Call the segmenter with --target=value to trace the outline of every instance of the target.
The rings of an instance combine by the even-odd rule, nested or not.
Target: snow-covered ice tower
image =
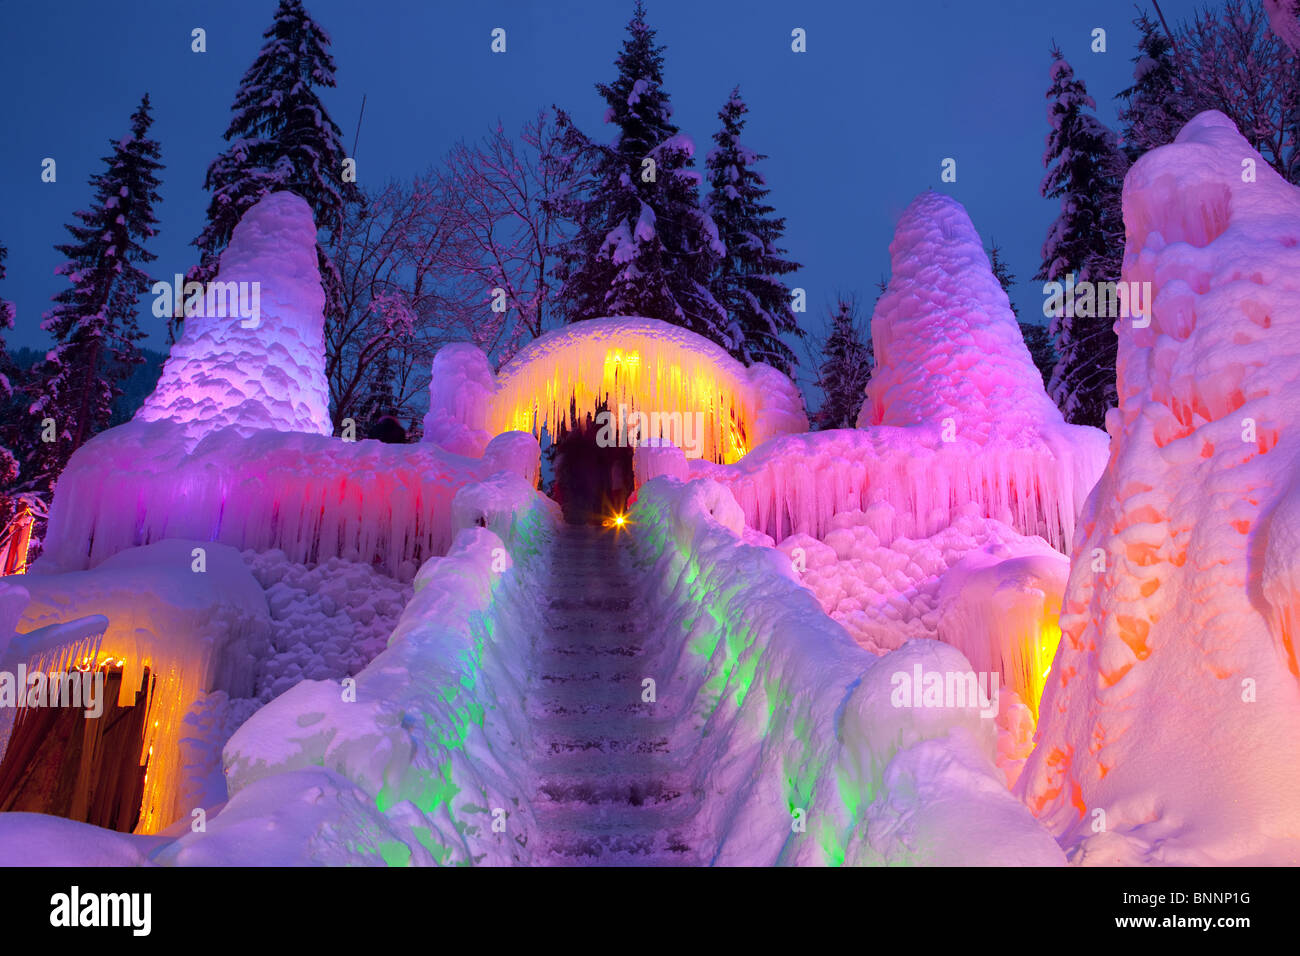
[[[859,427],[937,425],[950,418],[957,432],[984,444],[991,435],[1016,444],[1038,437],[1044,426],[1060,426],[1062,416],[1043,388],[1041,376],[1030,356],[1007,297],[994,275],[982,241],[963,206],[952,198],[929,190],[914,199],[899,221],[891,246],[891,279],[872,316],[871,327],[876,363],[858,423]]]
[[[224,427],[332,434],[324,361],[323,317],[324,297],[317,261],[315,224],[308,203],[292,192],[269,193],[243,215],[221,257],[216,293],[204,295],[204,314],[187,317],[181,338],[172,348],[155,390],[137,413],[136,420],[181,423],[192,440]],[[235,295],[246,305],[258,305],[253,318],[245,318],[229,305]]]
[[[734,468],[710,471],[710,476],[731,486],[749,524],[779,541],[796,532],[823,537],[836,515],[881,506],[890,512],[875,525],[885,539],[928,537],[950,525],[958,511],[970,505],[1026,535],[1040,535],[1064,553],[1071,544],[1076,516],[1107,459],[1107,435],[1099,429],[1068,424],[1048,397],[979,237],[960,202],[929,191],[915,199],[901,218],[891,247],[892,277],[873,315],[872,330],[877,363],[856,427],[780,437],[751,453]]]
[[[1123,199],[1127,238],[1123,279],[1152,283],[1154,308],[1148,326],[1120,319],[1117,363],[1119,407],[1107,416],[1113,443],[1109,463],[1084,510],[1060,623],[1063,635],[1041,706],[1037,746],[1019,782],[1026,802],[1078,858],[1091,863],[1300,863],[1300,701],[1295,638],[1300,620],[1300,218],[1300,192],[1275,173],[1220,112],[1205,112],[1188,124],[1174,143],[1146,154],[1127,174]]]

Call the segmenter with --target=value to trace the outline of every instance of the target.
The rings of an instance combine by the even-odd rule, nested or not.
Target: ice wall
[[[779,541],[798,532],[822,539],[831,529],[835,515],[853,511],[883,510],[891,517],[879,530],[884,542],[900,537],[927,538],[949,526],[967,505],[975,504],[981,515],[1003,522],[1021,534],[1042,536],[1060,551],[1068,551],[1078,513],[1105,460],[1106,437],[1095,429],[1077,428],[1080,447],[1036,445],[984,448],[967,439],[942,440],[942,426],[874,427],[784,435],[759,447],[739,462],[726,467],[698,461],[688,463],[690,476],[711,478],[729,486],[744,512],[747,524]],[[676,474],[673,461],[638,456],[646,480],[660,474]]]
[[[1087,863],[1300,863],[1300,699],[1294,637],[1300,602],[1300,512],[1296,491],[1300,443],[1300,191],[1284,182],[1219,112],[1204,112],[1187,125],[1173,144],[1150,152],[1128,172],[1123,199],[1127,238],[1123,279],[1154,283],[1154,313],[1147,328],[1119,321],[1118,408],[1107,417],[1113,444],[1109,462],[1083,516],[1061,617],[1062,640],[1043,699],[1037,746],[1020,780],[1024,799],[1075,856]]]
[[[135,416],[138,421],[168,421],[180,424],[192,441],[226,426],[246,432],[262,429],[330,435],[332,431],[324,366],[323,314],[324,298],[317,262],[316,229],[308,203],[292,192],[274,192],[264,197],[243,215],[221,257],[216,284],[234,283],[250,314],[254,300],[258,306],[254,317],[231,316],[224,291],[204,300],[203,314],[186,317],[181,339],[174,344],[156,388]]]
[[[506,433],[492,440],[481,458],[465,458],[429,444],[403,445],[373,441],[349,442],[321,435],[265,430],[247,433],[233,427],[213,432],[194,446],[171,422],[135,421],[99,434],[75,453],[57,482],[44,553],[32,570],[47,572],[82,570],[123,549],[171,537],[219,541],[241,550],[283,550],[290,561],[310,564],[332,556],[380,565],[402,580],[410,580],[419,564],[449,548],[453,536],[450,513],[451,499],[461,486],[506,470],[536,484],[540,465],[538,444],[530,434]]]

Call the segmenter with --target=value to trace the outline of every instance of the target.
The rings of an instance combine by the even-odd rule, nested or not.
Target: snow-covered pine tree
[[[1045,389],[1049,386],[1052,374],[1057,361],[1057,357],[1048,328],[1042,325],[1021,320],[1012,295],[1012,289],[1016,281],[1016,277],[1002,256],[1000,247],[994,242],[990,249],[990,263],[993,274],[1007,295],[1013,313],[1016,317],[1023,339],[1033,361],[1040,373]]]
[[[397,414],[396,401],[393,388],[393,368],[388,349],[386,347],[379,351],[368,372],[367,393],[362,405],[362,422],[367,428],[371,427],[383,416]]]
[[[672,123],[670,100],[663,86],[663,47],[655,45],[655,31],[646,23],[644,5],[638,0],[621,53],[615,61],[618,74],[613,82],[595,87],[607,104],[605,120],[618,129],[613,143],[600,145],[579,131],[565,111],[556,113],[564,155],[557,160],[569,168],[588,170],[582,181],[556,200],[564,216],[576,224],[572,237],[561,247],[555,275],[562,283],[558,309],[569,322],[608,315],[641,315],[683,326],[732,351],[743,337],[708,288],[716,261],[725,251],[699,197],[700,174],[693,169],[694,143]]]
[[[1053,46],[1048,115],[1050,130],[1043,162],[1047,171],[1041,186],[1042,196],[1061,200],[1061,213],[1051,226],[1043,246],[1043,265],[1036,279],[1065,282],[1072,273],[1076,282],[1119,281],[1124,241],[1123,221],[1116,216],[1124,166],[1116,135],[1094,116],[1096,105],[1082,80],[1078,80],[1058,47]],[[1115,369],[1117,339],[1113,329],[1114,317],[1078,315],[1073,303],[1065,303],[1060,315],[1053,318],[1050,331],[1059,357],[1048,390],[1068,422],[1103,427],[1106,410],[1116,404]]]
[[[335,87],[335,64],[329,51],[330,39],[306,11],[301,0],[280,0],[273,23],[263,35],[266,41],[249,70],[244,74],[232,106],[232,118],[223,138],[231,145],[209,165],[203,186],[211,193],[206,225],[193,244],[202,251],[201,262],[190,271],[189,280],[208,282],[216,275],[220,255],[244,213],[270,191],[291,190],[310,203],[317,227],[331,238],[339,228],[346,203],[360,199],[356,184],[343,179],[346,155],[340,131],[316,93],[316,87]],[[331,259],[318,242],[318,256],[326,298],[326,317],[337,314],[341,279]]]
[[[137,323],[137,299],[151,288],[151,278],[138,266],[157,258],[143,244],[157,233],[154,206],[158,201],[159,144],[147,135],[152,122],[147,94],[131,118],[130,133],[112,143],[113,153],[104,159],[106,170],[90,178],[95,200],[91,209],[74,213],[80,223],[66,226],[74,241],[56,247],[67,259],[55,272],[67,276],[72,285],[54,297],[55,307],[45,314],[42,326],[56,341],[38,372],[28,428],[39,430],[43,419],[53,419],[57,440],[34,442],[32,480],[37,491],[48,489],[74,451],[111,421],[113,398],[120,393],[119,385],[142,360],[137,342],[143,335]]]
[[[855,427],[874,365],[874,353],[870,337],[863,328],[856,299],[852,297],[840,297],[830,315],[829,332],[821,348],[822,362],[818,369],[817,383],[824,395],[823,403],[812,420],[818,429],[850,428]]]
[[[726,251],[714,270],[711,287],[715,299],[726,309],[732,328],[738,328],[742,337],[732,354],[747,364],[763,362],[791,375],[798,359],[780,337],[782,333],[803,334],[791,308],[790,288],[778,277],[797,271],[801,265],[784,258],[785,251],[777,246],[784,231],[784,219],[773,216],[774,209],[763,201],[770,191],[755,164],[767,157],[745,147],[740,141],[748,108],[736,87],[718,114],[723,126],[713,137],[716,144],[705,159],[710,188],[704,207],[713,220]]]
[[[998,281],[1003,291],[1007,294],[1009,303],[1013,313],[1019,321],[1019,313],[1012,295],[1012,291],[1016,278],[1002,256],[1000,247],[994,242],[990,246],[989,254],[991,270],[994,276]]]
[[[14,373],[13,364],[8,354],[3,332],[13,328],[16,311],[13,304],[0,297],[0,408],[6,411],[5,420],[0,426],[0,530],[9,517],[8,492],[12,487],[19,474],[19,465],[17,457],[11,449],[12,437],[8,434],[13,424],[9,419],[9,410],[15,394],[11,377]],[[0,242],[0,282],[6,275],[5,261],[9,250]]]
[[[1134,58],[1134,84],[1117,95],[1121,103],[1118,113],[1122,125],[1122,142],[1128,161],[1134,162],[1147,151],[1172,142],[1178,133],[1195,112],[1182,91],[1172,41],[1160,25],[1143,12],[1133,22],[1140,35],[1137,54]]]

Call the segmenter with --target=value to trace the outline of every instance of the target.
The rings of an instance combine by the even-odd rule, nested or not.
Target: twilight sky
[[[667,48],[666,83],[679,125],[695,139],[701,160],[717,125],[716,112],[737,82],[749,104],[748,145],[765,154],[771,202],[787,220],[786,247],[805,267],[789,281],[808,290],[810,328],[837,291],[855,292],[868,309],[889,266],[888,247],[897,218],[915,194],[933,185],[963,202],[986,243],[997,240],[1020,280],[1014,299],[1024,317],[1041,321],[1041,284],[1031,281],[1056,203],[1040,198],[1050,44],[1055,38],[1098,102],[1103,120],[1114,125],[1113,95],[1131,82],[1133,0],[996,0],[831,1],[827,0],[648,0],[649,17]],[[62,0],[55,4],[0,0],[0,119],[0,238],[11,250],[0,296],[16,303],[19,316],[9,346],[47,346],[39,318],[66,281],[53,273],[71,213],[89,202],[88,182],[144,92],[151,93],[165,166],[153,274],[166,277],[189,266],[208,198],[201,187],[206,166],[219,151],[237,81],[256,55],[276,0]],[[307,7],[332,38],[339,86],[323,95],[350,148],[363,93],[367,101],[356,157],[362,186],[405,177],[436,163],[455,140],[480,136],[500,118],[510,130],[551,102],[569,109],[586,131],[610,136],[593,83],[610,78],[633,0],[490,0],[465,4],[430,0],[308,0]],[[1198,0],[1162,0],[1171,24],[1191,16]],[[507,29],[508,53],[490,53],[490,30]],[[190,29],[207,29],[207,53],[190,52]],[[57,159],[58,183],[40,182],[41,159]],[[1108,53],[1090,52],[1092,28],[1107,29]],[[944,157],[957,159],[957,183],[939,182]],[[807,30],[807,53],[790,52],[792,28]],[[147,295],[141,299],[142,327],[158,330]],[[166,338],[155,330],[147,344],[162,349]]]

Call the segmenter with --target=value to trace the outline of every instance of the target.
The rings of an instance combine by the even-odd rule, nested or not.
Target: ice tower
[[[1300,446],[1295,413],[1300,396],[1300,192],[1277,175],[1221,113],[1203,112],[1169,145],[1146,154],[1128,174],[1123,197],[1127,237],[1124,280],[1153,282],[1154,308],[1148,328],[1119,322],[1118,407],[1107,419],[1114,440],[1109,463],[1085,510],[1061,617],[1062,642],[1043,698],[1037,744],[1019,784],[1030,806],[1083,863],[1300,864],[1300,697],[1295,648],[1300,592],[1300,498],[1296,493]]]
[[[307,202],[292,192],[275,192],[264,197],[241,218],[220,261],[220,272],[203,299],[205,313],[187,317],[182,338],[173,346],[155,390],[135,416],[139,421],[169,421],[182,424],[192,439],[227,426],[247,431],[266,429],[331,435],[332,429],[324,367],[323,312],[324,298],[317,261],[315,224]],[[250,315],[232,314],[235,295]]]

